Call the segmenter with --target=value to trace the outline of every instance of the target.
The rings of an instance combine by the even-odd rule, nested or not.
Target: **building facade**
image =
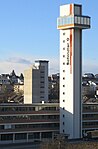
[[[52,75],[48,77],[48,87],[49,91],[48,92],[49,98],[49,102],[57,102],[55,103],[59,102],[59,74],[58,73],[56,74],[52,74]]]
[[[32,103],[34,104],[0,104],[0,144],[5,143],[11,143],[28,142],[32,142],[36,140],[44,141],[48,139],[52,139],[55,133],[59,133],[59,104],[54,103],[50,104],[36,104]]]
[[[26,104],[39,103],[43,101],[46,102],[48,102],[48,61],[38,60],[40,61],[35,61],[35,65],[34,65],[30,68],[24,71],[24,103]]]
[[[82,56],[82,29],[85,29],[90,28],[90,17],[82,15],[82,7],[81,5],[73,4],[68,4],[66,5],[60,6],[60,16],[57,21],[57,27],[60,31],[60,133],[68,134],[69,136],[69,138],[80,138],[81,136],[81,89],[81,78]]]
[[[98,101],[96,102],[88,102],[83,104],[82,115],[82,120],[83,118],[82,125],[82,134],[86,133],[90,131],[93,131],[98,130]]]
[[[59,134],[60,120],[60,112],[59,103],[47,103],[43,104],[39,103],[27,104],[13,104],[9,103],[11,104],[0,104],[0,144],[11,143],[29,142],[38,141],[43,141],[47,140],[52,139],[54,138],[55,134]],[[86,133],[90,131],[98,130],[98,102],[89,102],[87,103],[83,103],[82,110],[82,124],[81,122],[82,128],[82,136]]]

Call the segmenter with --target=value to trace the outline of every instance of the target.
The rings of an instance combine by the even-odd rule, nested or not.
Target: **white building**
[[[60,17],[58,18],[58,22],[57,27],[60,31],[60,133],[69,134],[69,138],[80,138],[81,136],[81,80],[82,56],[82,29],[85,29],[90,28],[90,17],[82,15],[82,7],[81,5],[73,4],[69,4],[61,6],[60,7]]]
[[[46,102],[48,102],[48,61],[40,60],[36,61],[35,60],[35,65],[34,65],[30,68],[24,71],[24,103],[26,104],[39,103],[43,101]]]

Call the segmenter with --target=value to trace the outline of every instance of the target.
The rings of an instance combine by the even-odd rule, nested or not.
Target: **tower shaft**
[[[70,138],[80,138],[81,136],[81,86],[82,66],[82,29],[90,28],[90,17],[86,16],[82,16],[82,7],[81,5],[71,4],[67,4],[69,5],[64,5],[60,7],[60,16],[58,19],[58,26],[57,26],[60,31],[60,132],[66,134],[68,134]]]

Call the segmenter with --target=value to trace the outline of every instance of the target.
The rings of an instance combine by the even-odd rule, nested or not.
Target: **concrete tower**
[[[60,133],[68,134],[69,136],[69,138],[80,138],[81,136],[81,85],[82,57],[82,29],[85,29],[90,28],[90,17],[82,15],[82,7],[81,5],[73,4],[68,4],[66,5],[60,6],[60,16],[58,19],[57,24],[58,22],[57,27],[60,31]]]

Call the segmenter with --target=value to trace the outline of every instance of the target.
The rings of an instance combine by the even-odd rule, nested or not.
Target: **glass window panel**
[[[68,18],[66,18],[66,24],[68,24]]]
[[[86,24],[86,17],[84,17],[84,24]]]
[[[83,17],[81,17],[81,24],[83,24]]]
[[[72,17],[70,17],[70,24],[72,24]]]
[[[78,23],[77,20],[77,16],[75,16],[75,23],[77,24]]]
[[[90,17],[89,19],[89,26],[90,24]]]
[[[69,24],[71,24],[71,17],[69,17]]]
[[[87,25],[89,25],[89,18],[86,18]]]
[[[58,18],[58,26],[60,26],[60,18]]]
[[[64,18],[62,18],[62,25],[64,25]]]
[[[60,19],[58,19],[58,25],[60,25]]]
[[[72,17],[70,17],[70,24],[72,24]]]
[[[63,18],[63,26],[65,23],[65,18]]]
[[[74,17],[72,17],[72,24],[74,24]]]
[[[70,24],[70,18],[68,16],[68,24]]]
[[[66,18],[64,18],[64,24],[66,24]]]
[[[80,21],[80,17],[78,17],[78,24],[82,23]]]
[[[63,23],[63,19],[61,17],[60,21],[60,25],[61,27]]]
[[[66,16],[66,24],[68,24],[68,18]]]

